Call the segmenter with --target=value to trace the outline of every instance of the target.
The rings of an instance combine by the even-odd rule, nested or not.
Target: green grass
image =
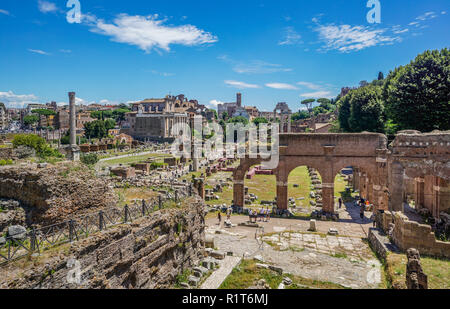
[[[421,256],[421,264],[424,272],[428,277],[428,285],[429,289],[450,289],[450,260],[446,259],[441,259],[425,256]],[[402,289],[406,288],[406,269],[407,259],[406,254],[401,254],[389,253],[385,266],[385,270],[388,283],[388,286],[393,288]]]
[[[108,161],[98,162],[99,166],[110,166],[122,164],[123,165],[130,165],[134,163],[137,163],[142,162],[149,159],[161,159],[158,161],[162,161],[165,157],[171,157],[170,155],[164,154],[155,153],[153,154],[141,155],[128,157],[109,160]]]
[[[289,277],[294,283],[290,286],[286,286],[287,289],[305,289],[309,288],[332,289],[342,289],[345,287],[329,282],[324,282],[305,278],[288,274],[281,275],[274,271],[267,269],[261,269],[256,267],[256,261],[252,260],[244,260],[235,268],[222,284],[219,289],[246,289],[255,284],[259,279],[264,279],[271,289],[277,289],[284,277]]]
[[[302,207],[310,207],[311,180],[308,174],[307,167],[303,166],[295,169],[290,173],[288,180],[288,197],[293,197],[296,201],[296,205]],[[259,206],[261,201],[273,201],[276,195],[276,177],[273,175],[256,175],[250,180],[245,178],[245,186],[249,188],[249,193],[255,194],[259,199],[252,204],[255,206]],[[229,205],[232,203],[233,197],[233,186],[229,185],[228,187],[224,187],[223,192],[213,193],[219,197],[219,200],[206,201],[206,204],[213,205],[225,203]],[[342,197],[345,201],[346,191],[346,182],[340,174],[336,177],[335,186],[335,193],[336,199]],[[212,185],[219,179],[225,179],[232,176],[232,172],[220,172],[207,178],[206,188],[212,188]],[[196,178],[206,171],[202,170],[185,176],[181,179],[191,180],[194,174]],[[304,214],[296,214],[301,217],[307,217],[310,215]],[[298,200],[296,199],[303,197],[303,200]],[[297,189],[293,185],[298,185]],[[245,207],[251,207],[249,204]]]

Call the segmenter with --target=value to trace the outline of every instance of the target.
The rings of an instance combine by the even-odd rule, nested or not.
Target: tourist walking
[[[227,210],[227,220],[229,221],[231,218],[232,210],[230,206]]]
[[[338,203],[339,201],[339,209],[343,208],[342,207],[343,202],[342,198],[339,198]]]
[[[218,223],[219,227],[221,225],[222,215],[221,217],[221,213],[219,210],[218,215]]]
[[[360,217],[363,222],[364,220],[365,206],[363,202],[360,207]]]

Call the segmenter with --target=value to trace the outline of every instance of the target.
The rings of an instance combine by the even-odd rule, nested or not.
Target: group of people
[[[256,223],[258,219],[258,221],[268,222],[270,219],[270,210],[268,206],[265,210],[265,208],[261,208],[259,211],[251,209],[249,209],[249,216],[250,222],[252,222]]]

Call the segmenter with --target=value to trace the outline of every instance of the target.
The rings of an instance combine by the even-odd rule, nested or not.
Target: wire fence
[[[146,217],[156,211],[163,209],[168,201],[178,202],[188,196],[193,196],[193,188],[189,185],[186,192],[177,191],[173,194],[159,195],[157,199],[146,201],[144,200],[140,203],[135,202],[135,204],[122,207],[114,207],[102,210],[98,212],[73,218],[69,220],[56,224],[44,227],[38,229],[34,228],[5,237],[0,242],[0,266],[15,260],[29,256],[36,256],[49,249],[56,246],[77,241],[88,237],[93,234],[121,224],[130,223],[140,218]]]

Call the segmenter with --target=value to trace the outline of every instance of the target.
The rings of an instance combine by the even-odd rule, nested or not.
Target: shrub
[[[80,158],[81,162],[87,165],[95,165],[99,160],[97,154],[82,154]]]
[[[152,162],[150,166],[152,168],[150,169],[155,169],[163,167],[167,165],[166,163],[160,162]]]
[[[24,146],[32,148],[36,151],[37,155],[42,158],[51,157],[55,157],[60,158],[64,156],[61,153],[55,149],[51,148],[46,142],[44,138],[38,136],[33,134],[17,134],[14,138],[12,142],[15,149],[20,146]]]

